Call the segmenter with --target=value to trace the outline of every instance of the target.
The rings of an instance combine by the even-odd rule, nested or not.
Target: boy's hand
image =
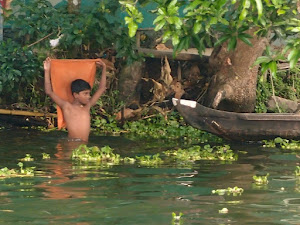
[[[98,59],[97,63],[96,61],[96,65],[98,65],[99,67],[103,66],[101,67],[106,67],[106,65],[101,59]]]
[[[44,66],[44,70],[46,71],[50,71],[50,61],[52,60],[48,57],[49,58],[45,58],[47,59],[43,62]]]

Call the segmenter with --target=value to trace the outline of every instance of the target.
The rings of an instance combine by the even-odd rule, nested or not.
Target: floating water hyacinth
[[[42,159],[50,159],[50,155],[46,153],[42,153]]]
[[[183,217],[183,213],[180,212],[178,216],[175,212],[172,212],[172,220],[173,224],[180,224],[181,220],[182,215]]]
[[[24,168],[22,162],[19,162],[18,165],[20,168],[20,170],[14,169],[9,169],[6,167],[0,169],[0,178],[15,177],[21,177],[30,176],[34,176],[34,171],[35,167],[28,167]]]
[[[25,157],[19,160],[22,161],[34,161],[34,158],[32,158],[31,154],[25,154]]]
[[[264,185],[268,184],[269,181],[268,180],[269,173],[268,173],[264,176],[258,176],[254,175],[253,178],[255,182],[255,184],[260,185]]]
[[[100,149],[96,146],[90,147],[88,147],[84,144],[77,147],[79,148],[74,149],[71,156],[73,160],[86,161],[92,161],[105,163],[109,163],[118,164],[120,161],[120,155],[116,154],[113,153],[113,149],[108,146],[105,146]]]

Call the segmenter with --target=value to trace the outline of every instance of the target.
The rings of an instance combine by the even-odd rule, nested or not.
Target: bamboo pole
[[[58,115],[51,113],[46,113],[34,112],[18,110],[12,110],[4,109],[0,109],[0,114],[11,115],[27,116],[40,117],[55,117]]]

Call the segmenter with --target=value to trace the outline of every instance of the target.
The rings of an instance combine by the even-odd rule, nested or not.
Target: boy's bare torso
[[[90,106],[88,105],[81,105],[69,103],[65,105],[63,109],[62,108],[64,118],[66,122],[66,124],[68,131],[68,137],[74,139],[80,139],[87,142],[88,140],[89,135],[90,131]]]

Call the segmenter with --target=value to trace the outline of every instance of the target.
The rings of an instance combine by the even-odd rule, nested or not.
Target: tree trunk
[[[142,72],[144,67],[144,63],[140,62],[134,62],[132,65],[126,66],[122,69],[119,75],[119,82],[118,86],[120,98],[120,100],[124,101],[126,104],[136,100],[138,100],[138,93],[136,92],[137,86],[140,81],[142,77]]]
[[[81,1],[82,0],[68,0],[68,13],[78,14],[80,9]]]
[[[267,38],[258,38],[254,35],[254,30],[250,30],[248,33],[254,37],[251,40],[253,46],[250,46],[239,40],[236,49],[230,52],[227,51],[227,44],[226,44],[214,50],[209,60],[212,76],[206,97],[204,103],[206,105],[213,108],[229,111],[240,112],[253,112],[255,107],[257,78],[258,72],[258,66],[253,66],[253,64],[257,58],[262,55],[267,43]]]

